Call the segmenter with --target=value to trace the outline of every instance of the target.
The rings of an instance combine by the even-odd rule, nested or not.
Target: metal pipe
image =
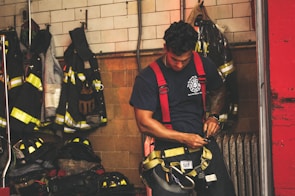
[[[5,178],[9,167],[11,162],[11,145],[10,130],[9,111],[8,92],[8,86],[7,82],[8,80],[7,75],[6,58],[5,35],[1,35],[2,51],[3,60],[4,76],[5,97],[6,113],[6,127],[7,141],[8,157],[7,161],[2,173],[2,187],[5,187],[6,183],[5,182]]]
[[[28,10],[29,14],[28,12],[29,15],[28,20],[29,27],[29,31],[28,35],[29,33],[28,40],[29,48],[30,48],[32,40],[31,39],[32,37],[31,36],[32,32],[31,27],[32,26],[31,21],[31,17],[32,19],[31,14],[31,0],[28,0]]]
[[[260,180],[261,186],[261,196],[273,196],[273,181],[271,149],[271,145],[272,139],[271,137],[270,112],[269,104],[271,100],[270,98],[269,69],[268,33],[267,12],[267,0],[256,0],[256,25],[257,47],[258,76],[259,112],[259,139],[260,165],[260,169],[261,176]]]
[[[185,0],[180,0],[180,20],[186,21],[185,20]]]

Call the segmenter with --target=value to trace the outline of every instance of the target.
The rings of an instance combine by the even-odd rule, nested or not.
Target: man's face
[[[174,70],[175,71],[180,71],[186,67],[191,59],[193,54],[192,55],[192,51],[188,51],[184,53],[179,56],[175,55],[172,51],[168,50],[166,52],[166,66]]]

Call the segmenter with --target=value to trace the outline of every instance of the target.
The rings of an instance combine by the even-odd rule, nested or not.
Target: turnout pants
[[[229,174],[219,147],[213,138],[210,143],[205,147],[210,150],[212,154],[212,158],[209,162],[209,165],[202,171],[204,175],[202,177],[199,175],[191,177],[194,182],[194,189],[184,188],[180,188],[179,183],[177,183],[178,179],[171,179],[171,175],[167,174],[160,165],[158,165],[144,174],[143,177],[151,188],[153,196],[191,196],[195,189],[197,196],[236,196],[233,184],[231,178]],[[172,165],[169,163],[174,163],[179,162],[182,160],[188,161],[192,160],[194,168],[200,164],[201,160],[202,150],[190,153],[186,153],[182,155],[171,157],[165,159],[165,166]],[[189,173],[186,170],[185,173]]]

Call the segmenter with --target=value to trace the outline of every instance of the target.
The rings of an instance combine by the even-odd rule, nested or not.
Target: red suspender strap
[[[168,99],[168,87],[166,81],[160,68],[156,62],[152,62],[150,66],[153,70],[156,76],[157,81],[159,90],[159,96],[161,108],[162,114],[162,122],[166,127],[167,128],[172,129],[171,121],[170,117],[170,113]]]
[[[166,81],[160,68],[156,61],[155,61],[150,64],[150,66],[153,70],[156,76],[157,81],[159,90],[159,96],[161,107],[162,115],[162,119],[163,123],[166,127],[171,129],[172,127],[171,123],[169,106],[168,99],[168,92],[169,90]],[[206,111],[206,78],[204,69],[203,64],[201,58],[198,53],[197,53],[193,51],[194,59],[194,63],[196,67],[196,71],[198,75],[198,79],[201,85],[202,96],[204,111]]]
[[[194,62],[196,67],[196,70],[198,75],[198,79],[201,85],[202,96],[203,104],[204,111],[206,111],[206,77],[202,61],[200,56],[197,52],[193,51],[194,58]]]

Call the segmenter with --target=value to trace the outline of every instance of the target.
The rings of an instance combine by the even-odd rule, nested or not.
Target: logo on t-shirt
[[[197,76],[195,75],[191,77],[188,82],[187,86],[191,92],[191,93],[188,94],[188,96],[191,96],[201,94],[201,85],[199,81]]]

